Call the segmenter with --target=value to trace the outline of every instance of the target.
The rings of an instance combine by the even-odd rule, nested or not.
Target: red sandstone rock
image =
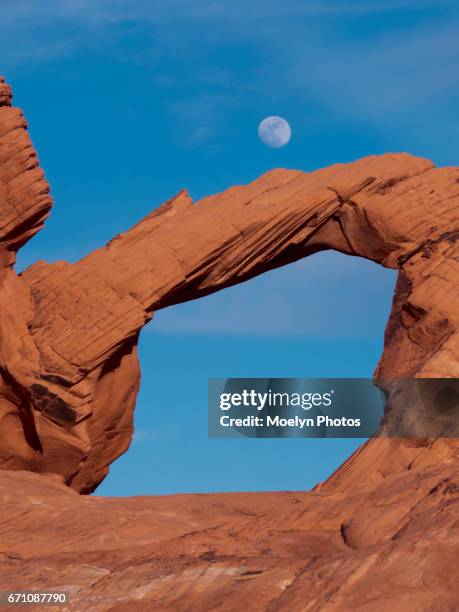
[[[38,262],[18,277],[11,268],[16,249],[40,228],[50,206],[48,190],[26,132],[21,112],[10,107],[10,89],[2,83],[0,115],[2,175],[0,206],[5,223],[0,243],[4,264],[0,296],[3,312],[1,327],[2,344],[1,353],[3,398],[0,403],[0,418],[4,434],[0,446],[0,465],[7,469],[24,469],[62,474],[69,485],[81,492],[91,492],[107,473],[109,464],[127,449],[132,435],[132,416],[139,378],[136,342],[141,329],[160,308],[213,292],[326,248],[364,257],[400,270],[393,308],[386,332],[385,349],[376,373],[379,378],[414,376],[458,376],[458,307],[457,210],[459,199],[459,168],[435,168],[431,162],[405,154],[374,156],[346,165],[340,164],[312,173],[275,169],[247,186],[236,187],[193,204],[186,192],[182,192],[126,232],[75,264]],[[368,444],[364,455],[372,454],[372,462],[387,459],[379,440]],[[397,453],[396,465],[401,456],[431,454],[430,446]],[[353,478],[352,460],[346,469],[346,482]]]
[[[197,496],[120,500],[80,497],[58,479],[80,492],[92,492],[107,473],[109,464],[129,447],[139,375],[136,346],[138,333],[157,309],[213,292],[327,248],[373,260],[400,272],[376,377],[382,385],[393,377],[459,377],[458,237],[459,168],[435,168],[431,162],[404,154],[375,156],[309,173],[275,169],[247,186],[236,187],[193,204],[184,191],[126,232],[75,264],[38,262],[19,276],[13,271],[16,250],[40,229],[50,208],[49,189],[38,164],[21,112],[11,107],[11,90],[0,80],[0,96],[0,374],[0,490],[4,510],[1,517],[2,589],[68,586],[80,610],[159,610],[248,609],[329,610],[454,610],[459,607],[454,560],[457,555],[458,443],[453,440],[416,440],[374,439],[363,446],[325,482],[310,493]],[[34,475],[21,470],[55,475]]]
[[[3,510],[0,516],[0,589],[68,590],[73,611],[176,611],[231,610],[346,611],[379,612],[456,611],[459,606],[457,571],[459,488],[458,463],[408,470],[375,485],[347,491],[254,493],[118,498],[80,496],[53,477],[25,472],[0,471],[0,498]]]

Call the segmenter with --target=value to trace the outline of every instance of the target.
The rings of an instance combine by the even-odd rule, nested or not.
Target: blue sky
[[[450,1],[298,1],[112,0],[17,0],[2,6],[1,71],[14,88],[16,104],[24,108],[41,162],[52,186],[55,208],[44,230],[23,249],[18,259],[19,271],[38,258],[75,260],[127,228],[184,186],[195,199],[247,181],[276,166],[307,170],[389,151],[406,151],[429,158],[440,165],[455,165],[459,133],[458,4]],[[204,299],[160,312],[142,335],[140,346],[143,380],[136,415],[137,432],[131,450],[115,464],[98,493],[114,495],[224,490],[297,489],[308,487],[323,478],[355,448],[359,441],[281,440],[207,440],[206,385],[208,376],[370,376],[378,359],[395,276],[371,263],[327,252]],[[256,128],[265,115],[283,115],[292,126],[292,139],[284,149],[269,149],[259,141]]]

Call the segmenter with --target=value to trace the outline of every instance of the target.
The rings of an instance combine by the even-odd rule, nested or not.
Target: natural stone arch
[[[385,349],[375,374],[378,379],[410,377],[455,377],[459,376],[457,303],[459,168],[437,168],[429,161],[404,154],[372,156],[350,164],[339,164],[311,173],[275,169],[246,186],[236,187],[193,204],[184,190],[129,230],[75,264],[37,262],[18,277],[13,268],[16,250],[40,229],[51,205],[48,186],[41,172],[20,111],[11,107],[10,88],[0,82],[0,205],[3,221],[0,237],[1,284],[0,289],[0,375],[1,468],[60,473],[68,484],[80,492],[91,492],[107,473],[109,464],[128,448],[132,433],[132,415],[140,378],[136,346],[139,331],[160,308],[206,295],[326,248],[363,257],[400,271],[385,337]],[[363,446],[325,485],[352,484],[356,466],[369,462],[378,478],[418,461],[432,461],[437,456],[454,456],[458,445],[441,441],[412,444],[376,439]]]

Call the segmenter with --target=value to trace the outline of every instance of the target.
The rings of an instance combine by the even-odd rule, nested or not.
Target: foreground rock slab
[[[0,471],[0,589],[68,590],[71,611],[167,611],[238,610],[339,611],[386,612],[390,610],[445,612],[459,609],[459,592],[457,588],[457,552],[459,548],[459,470],[457,464],[408,470],[378,486],[335,492],[182,495],[158,497],[111,498],[80,496],[54,477],[23,472]]]

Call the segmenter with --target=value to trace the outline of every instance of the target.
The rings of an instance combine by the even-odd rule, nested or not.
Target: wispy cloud
[[[391,113],[398,115],[422,108],[457,91],[459,78],[456,68],[459,57],[455,4],[449,0],[399,0],[359,1],[270,0],[247,2],[243,0],[157,0],[153,2],[141,0],[17,0],[3,8],[0,50],[7,70],[24,63],[41,62],[70,53],[76,48],[97,47],[123,37],[130,28],[139,28],[149,33],[148,46],[141,53],[155,62],[156,81],[169,88],[174,79],[162,64],[165,58],[175,62],[183,95],[171,104],[170,113],[175,120],[189,126],[183,144],[188,147],[207,142],[229,111],[227,104],[250,91],[252,96],[295,96],[300,101],[312,100],[336,113],[374,123]],[[219,50],[231,54],[242,46],[250,67],[236,75],[227,70],[218,57]],[[378,28],[377,14],[405,14],[404,24],[385,29]],[[371,28],[358,28],[358,19],[373,19]],[[422,19],[424,9],[433,9],[435,18]],[[193,57],[193,70],[189,69],[188,57]],[[412,23],[406,24],[406,15],[413,15]]]
[[[445,23],[439,27],[434,25],[419,27],[407,32],[402,30],[347,42],[338,49],[331,47],[321,49],[320,62],[312,61],[305,54],[302,44],[291,43],[290,68],[284,75],[284,79],[295,83],[299,90],[311,92],[327,106],[342,109],[361,116],[363,111],[368,118],[380,118],[391,113],[398,115],[431,104],[434,99],[445,97],[457,92],[459,76],[455,67],[459,58],[459,39],[456,26]]]
[[[249,3],[244,0],[168,0],[89,0],[17,0],[2,9],[3,44],[4,50],[13,54],[21,49],[24,53],[28,47],[39,59],[42,53],[48,56],[47,45],[53,47],[56,40],[71,45],[94,35],[95,43],[101,30],[107,31],[124,24],[135,23],[150,26],[156,35],[166,28],[180,28],[184,26],[188,32],[188,40],[198,45],[201,34],[200,26],[204,27],[208,37],[229,35],[233,39],[248,36],[255,40],[263,37],[265,26],[283,27],[302,18],[312,20],[317,17],[325,20],[407,11],[417,12],[428,7],[449,7],[455,5],[449,0],[416,0],[342,1],[286,0],[281,3],[276,0],[257,0]],[[19,31],[27,31],[34,36],[30,39],[14,39]],[[41,45],[34,45],[40,39]],[[15,40],[15,45],[8,44]]]
[[[117,23],[122,20],[146,19],[158,23],[175,19],[193,19],[197,20],[221,18],[276,18],[286,16],[299,16],[361,14],[394,11],[434,4],[434,0],[401,0],[397,1],[391,0],[374,1],[370,3],[363,1],[348,2],[339,0],[325,2],[302,0],[287,0],[282,3],[272,0],[257,1],[248,3],[244,0],[234,0],[230,4],[224,0],[156,0],[152,2],[145,0],[43,0],[38,3],[33,0],[16,0],[3,11],[2,18],[7,25],[18,25],[18,19],[22,24],[33,23],[37,26],[51,19],[62,22],[69,21],[77,21],[91,26]]]
[[[137,445],[145,443],[154,442],[177,439],[181,433],[178,427],[166,426],[167,425],[155,428],[135,428],[134,432],[133,443]]]
[[[148,333],[173,333],[246,334],[278,336],[293,335],[332,338],[345,338],[349,337],[372,338],[380,334],[380,323],[388,316],[395,280],[395,272],[359,258],[353,258],[331,252],[326,252],[256,278],[245,284],[233,287],[203,299],[172,307],[156,313],[153,325],[147,327]]]
[[[235,98],[226,96],[221,93],[213,93],[209,94],[201,94],[178,100],[170,105],[169,111],[172,121],[175,141],[186,148],[193,148],[200,145],[211,143],[217,134],[221,134],[223,117],[235,105]]]

